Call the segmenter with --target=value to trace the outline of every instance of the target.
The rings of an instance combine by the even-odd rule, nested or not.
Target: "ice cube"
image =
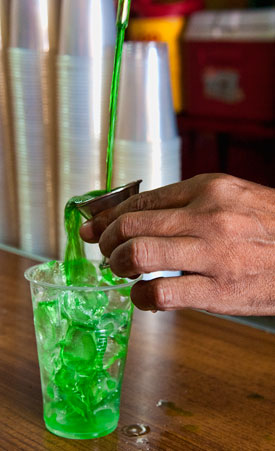
[[[73,292],[69,291],[69,292],[64,293],[62,309],[64,315],[72,321],[81,325],[92,325],[97,323],[98,319],[102,314],[108,304],[108,299],[107,295],[103,292],[94,291],[88,292]]]
[[[122,376],[125,364],[125,359],[116,359],[113,364],[109,367],[108,372],[112,378],[113,378],[118,381],[121,380],[121,376]]]
[[[62,359],[64,363],[67,367],[76,371],[82,374],[86,374],[90,372],[94,364],[97,353],[96,345],[93,332],[81,327],[71,326],[68,330],[65,341],[62,351]]]
[[[46,388],[46,391],[45,396],[50,399],[48,400],[53,400],[57,402],[63,399],[62,398],[62,397],[58,386],[55,384],[51,382],[49,382]]]
[[[124,356],[126,352],[126,345],[117,343],[113,338],[109,338],[107,344],[107,345],[103,359],[103,369],[107,369],[117,360]]]
[[[101,407],[94,412],[95,413],[94,420],[95,424],[99,426],[106,425],[106,429],[108,425],[113,425],[115,420],[118,415],[118,414],[114,408],[114,412],[109,406],[105,407],[101,408]]]
[[[125,296],[121,294],[118,290],[114,289],[108,292],[108,297],[109,301],[108,305],[106,309],[106,312],[111,312],[115,310],[131,310],[133,309],[133,305],[129,296]]]
[[[72,411],[73,412],[79,415],[85,419],[87,420],[90,409],[90,407],[88,403],[88,398],[86,397],[82,394],[74,394],[72,395],[67,397],[66,400],[68,405],[67,406],[67,410],[71,409]]]
[[[51,417],[52,415],[56,416],[56,422],[63,425],[74,424],[76,428],[76,426],[77,422],[81,424],[83,423],[83,417],[78,414],[76,414],[74,409],[72,407],[68,402],[67,399],[65,399],[56,403],[54,402],[49,404],[45,406],[45,416],[47,417]]]
[[[92,381],[90,389],[90,405],[94,406],[98,405],[117,389],[118,384],[116,380],[110,376],[111,375],[107,372],[101,372],[97,373],[97,374]]]
[[[64,264],[60,262],[54,260],[54,261],[47,262],[42,264],[38,266],[35,270],[34,276],[36,281],[40,281],[59,286],[65,286],[66,284],[66,278]]]
[[[62,394],[70,392],[75,392],[77,391],[77,387],[76,382],[77,384],[76,374],[74,370],[63,365],[56,373],[53,378],[52,381],[55,386],[58,387],[59,393]]]
[[[60,346],[57,346],[51,351],[46,352],[42,350],[38,344],[40,366],[42,371],[42,374],[47,373],[44,377],[54,377],[54,376],[60,368],[61,366],[61,350]]]
[[[97,329],[104,330],[105,330],[107,336],[114,336],[114,335],[127,327],[131,319],[131,312],[122,310],[118,310],[113,311],[115,312],[110,312],[103,314],[97,326]]]
[[[45,350],[49,350],[54,348],[56,344],[62,337],[63,331],[66,326],[61,320],[59,304],[59,300],[54,300],[50,301],[42,302],[37,303],[36,307],[34,310],[34,321],[37,340],[38,344]]]

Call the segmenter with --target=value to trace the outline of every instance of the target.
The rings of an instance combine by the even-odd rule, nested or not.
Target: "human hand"
[[[202,309],[213,313],[233,315],[275,315],[275,190],[247,181],[223,174],[204,174],[185,181],[133,196],[117,206],[98,215],[91,221],[84,224],[80,230],[81,237],[88,242],[99,242],[101,251],[106,257],[110,257],[110,266],[114,273],[123,277],[131,277],[141,273],[148,273],[158,271],[183,271],[188,274],[180,277],[162,278],[135,283],[131,293],[132,300],[138,308],[145,310],[169,310],[189,308]]]

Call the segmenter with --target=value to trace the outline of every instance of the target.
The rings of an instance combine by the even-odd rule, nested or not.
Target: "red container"
[[[185,35],[185,44],[184,52],[186,60],[186,95],[187,113],[195,115],[268,121],[275,120],[275,8],[272,9],[226,12],[209,12],[197,13],[192,16]]]
[[[206,0],[177,0],[173,1],[169,0],[133,0],[131,8],[133,12],[138,14],[139,16],[148,17],[153,17],[176,16],[180,15],[185,16],[191,14],[195,11],[199,10],[203,8]]]

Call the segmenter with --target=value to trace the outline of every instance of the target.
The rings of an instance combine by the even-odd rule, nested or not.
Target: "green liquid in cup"
[[[98,281],[99,285],[111,287],[106,291],[101,290],[91,291],[78,287],[78,291],[65,287],[65,279],[64,264],[57,262],[40,265],[39,273],[42,280],[64,280],[64,288],[40,287],[36,284],[32,287],[34,318],[42,386],[44,409],[44,418],[47,429],[58,435],[69,438],[94,438],[108,434],[117,427],[119,416],[120,394],[130,332],[133,307],[130,298],[130,286],[112,287],[113,277],[108,269]]]

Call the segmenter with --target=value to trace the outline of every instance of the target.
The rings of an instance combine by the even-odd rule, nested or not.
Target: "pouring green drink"
[[[123,42],[129,16],[130,0],[120,0],[118,4],[117,23],[117,36],[114,67],[110,101],[110,125],[108,139],[106,170],[106,189],[89,193],[83,196],[71,199],[67,204],[65,210],[65,227],[67,234],[67,244],[64,262],[50,262],[30,268],[25,274],[31,285],[35,327],[43,397],[44,419],[47,429],[60,436],[77,439],[101,437],[113,431],[117,426],[119,417],[120,395],[129,337],[133,307],[130,297],[130,292],[133,281],[122,280],[115,276],[108,267],[103,268],[95,262],[91,262],[86,259],[83,244],[79,236],[79,228],[81,224],[81,211],[79,206],[107,193],[111,194],[112,164],[120,68]]]

